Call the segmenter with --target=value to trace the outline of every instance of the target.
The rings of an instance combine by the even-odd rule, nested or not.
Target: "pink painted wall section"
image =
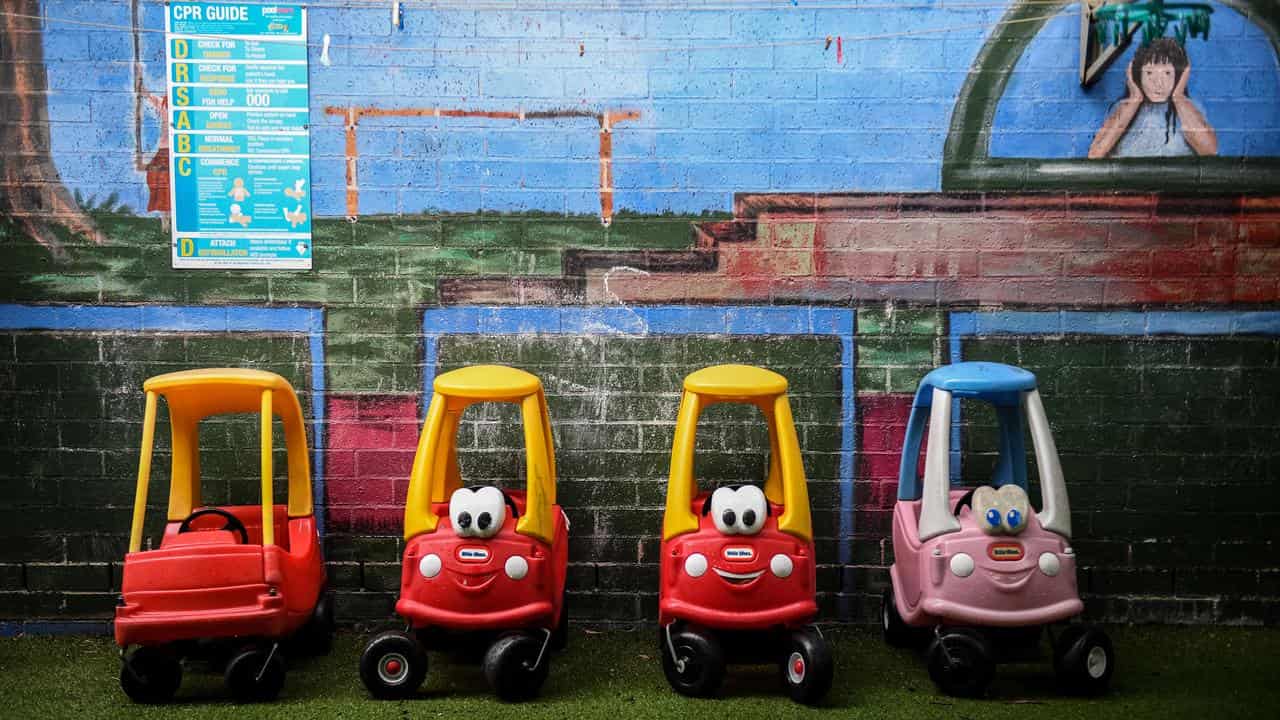
[[[859,437],[857,456],[858,468],[857,474],[858,482],[865,486],[865,497],[858,497],[858,508],[863,509],[891,510],[896,499],[898,472],[902,445],[913,399],[913,395],[887,394],[858,395]]]
[[[329,401],[328,447],[326,453],[327,503],[329,527],[337,532],[374,531],[395,534],[400,531],[408,480],[419,433],[418,398],[412,395],[333,395]]]

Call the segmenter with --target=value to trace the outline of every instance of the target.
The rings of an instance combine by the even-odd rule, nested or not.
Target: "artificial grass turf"
[[[822,707],[814,709],[794,704],[780,691],[776,667],[732,667],[720,698],[694,701],[672,693],[661,672],[653,631],[592,633],[575,627],[568,650],[555,658],[541,698],[522,705],[503,704],[492,697],[477,667],[458,664],[432,653],[428,679],[417,699],[401,702],[374,701],[366,695],[355,667],[365,636],[349,632],[340,635],[331,656],[293,662],[282,698],[271,704],[239,707],[228,700],[219,676],[189,668],[174,704],[144,707],[130,703],[118,687],[119,662],[116,649],[107,638],[35,637],[0,640],[0,717],[133,718],[378,718],[441,717],[485,720],[555,718],[659,718],[701,716],[780,719],[796,717],[891,718],[1203,718],[1207,719],[1275,717],[1280,700],[1280,631],[1236,628],[1143,627],[1111,629],[1118,657],[1112,693],[1096,700],[1061,696],[1048,664],[1001,665],[986,701],[957,700],[937,694],[917,653],[887,647],[876,632],[860,629],[831,631],[837,665],[835,686]]]

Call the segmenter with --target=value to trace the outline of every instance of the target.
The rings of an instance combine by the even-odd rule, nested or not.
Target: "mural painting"
[[[1119,101],[1089,148],[1090,158],[1115,157],[1217,155],[1217,138],[1201,107],[1187,95],[1192,71],[1185,52],[1172,38],[1162,38],[1137,51],[1125,71],[1127,96]]]
[[[344,618],[385,617],[399,580],[399,514],[431,376],[469,362],[505,362],[532,369],[545,381],[556,429],[565,505],[581,541],[571,558],[575,615],[627,622],[655,615],[656,528],[681,376],[697,366],[723,360],[767,364],[790,377],[815,510],[821,601],[827,617],[869,619],[879,596],[897,455],[913,387],[929,368],[959,357],[1017,361],[1051,378],[1045,401],[1064,425],[1063,450],[1106,567],[1090,568],[1090,611],[1111,620],[1278,622],[1263,572],[1269,550],[1237,537],[1207,537],[1204,555],[1178,555],[1176,518],[1201,494],[1245,484],[1261,493],[1258,508],[1218,508],[1222,521],[1256,526],[1274,521],[1275,420],[1247,398],[1279,385],[1274,309],[1280,300],[1280,90],[1275,9],[1263,2],[1214,2],[1213,40],[1160,38],[1122,53],[1091,89],[1081,89],[1075,67],[1080,3],[998,2],[991,7],[642,9],[406,8],[403,28],[390,26],[385,9],[340,1],[310,10],[311,173],[282,192],[314,209],[284,220],[313,225],[315,268],[297,272],[174,271],[168,267],[167,107],[149,88],[164,87],[163,5],[138,0],[98,3],[91,28],[79,3],[24,0],[0,17],[24,63],[1,63],[0,137],[25,160],[5,156],[0,348],[10,357],[2,453],[11,469],[0,518],[35,539],[0,560],[21,567],[29,587],[0,591],[18,616],[98,621],[110,611],[120,533],[111,513],[79,527],[54,515],[62,498],[76,495],[77,522],[118,501],[132,452],[108,440],[136,423],[136,387],[146,375],[199,363],[278,367],[307,387],[327,526],[327,554]],[[483,479],[511,475],[520,439],[501,434],[502,418],[478,413],[464,423],[464,470]],[[732,439],[747,417],[715,416],[705,436],[708,478],[729,480],[764,449],[762,438]],[[1127,498],[1155,498],[1166,509],[1135,539]],[[230,184],[225,199],[232,223],[251,224],[251,188]],[[85,584],[59,581],[52,566],[81,568]],[[1217,571],[1239,574],[1238,591],[1216,590]],[[18,387],[33,379],[57,390],[48,400]],[[966,472],[980,474],[988,457],[965,455]],[[1176,491],[1160,486],[1160,471],[1186,480]]]

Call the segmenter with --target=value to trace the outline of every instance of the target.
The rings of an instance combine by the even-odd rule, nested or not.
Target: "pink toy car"
[[[927,643],[930,676],[942,691],[957,696],[980,696],[992,679],[996,661],[1025,660],[1038,654],[1042,628],[1079,615],[1084,608],[1078,593],[1068,500],[1059,459],[1032,372],[991,362],[963,362],[936,369],[922,380],[914,400],[903,448],[893,525],[894,563],[890,570],[892,587],[883,596],[882,617],[885,639],[896,647]],[[992,485],[965,490],[951,489],[953,397],[980,400],[995,406],[1000,444]],[[1101,629],[1073,623],[1050,635],[1057,675],[1073,691],[1095,695],[1107,689],[1116,662],[1111,642]],[[1038,511],[1029,504],[1023,426],[1025,416],[1034,447],[1044,505]],[[916,474],[927,414],[928,441],[922,485]]]

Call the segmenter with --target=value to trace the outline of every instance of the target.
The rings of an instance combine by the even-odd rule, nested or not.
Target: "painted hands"
[[[1133,64],[1132,59],[1127,66],[1125,72],[1125,76],[1128,93],[1126,101],[1132,103],[1140,103],[1144,101],[1145,96],[1139,84],[1134,79]]]
[[[1184,69],[1172,92],[1172,99],[1182,99],[1186,97],[1186,90],[1188,85],[1189,77],[1192,68],[1189,63]]]

